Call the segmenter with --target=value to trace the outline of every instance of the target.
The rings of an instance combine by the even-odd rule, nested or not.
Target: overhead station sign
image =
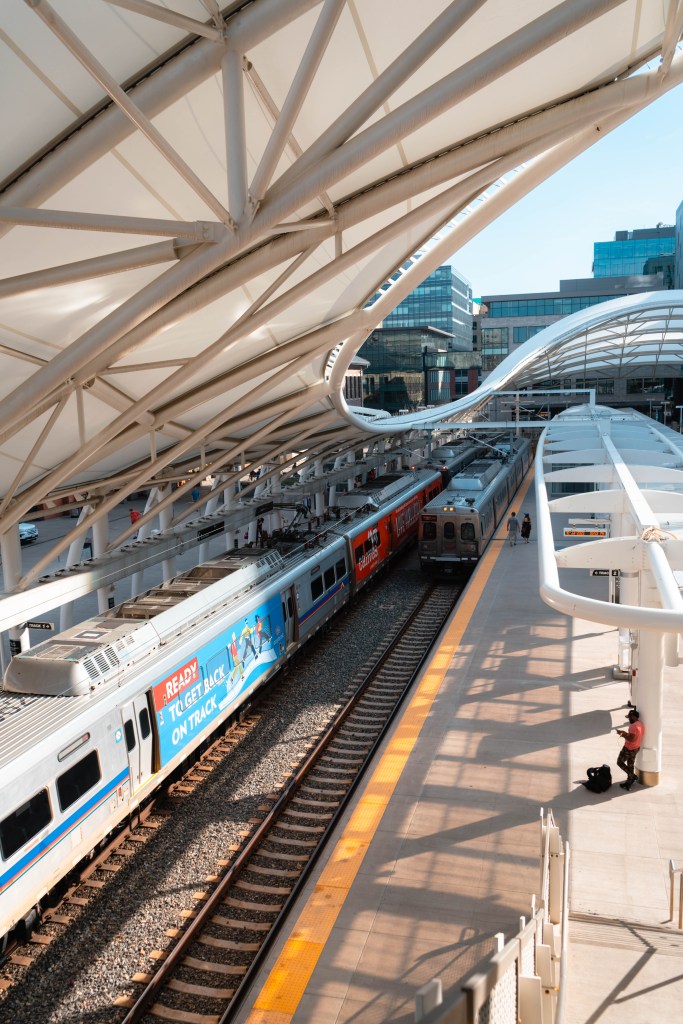
[[[564,537],[569,538],[606,538],[610,536],[610,526],[611,524],[609,520],[594,520],[575,519],[569,521],[569,526],[564,528]]]

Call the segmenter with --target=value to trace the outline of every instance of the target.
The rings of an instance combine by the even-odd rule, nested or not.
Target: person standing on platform
[[[529,513],[525,513],[522,521],[521,528],[521,535],[524,540],[528,545],[532,526],[530,517]]]
[[[507,520],[507,530],[510,546],[516,546],[517,540],[519,534],[520,524],[515,512],[513,510]]]
[[[638,778],[634,769],[635,759],[641,746],[645,728],[640,720],[639,712],[635,709],[631,709],[628,714],[629,730],[617,730],[617,734],[622,737],[625,741],[617,760],[617,766],[628,775],[626,781],[620,784],[621,789],[630,790]]]

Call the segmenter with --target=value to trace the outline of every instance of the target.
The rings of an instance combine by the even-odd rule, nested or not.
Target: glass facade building
[[[659,272],[663,274],[665,288],[673,288],[673,278],[676,230],[674,226],[659,225],[655,228],[630,231],[617,231],[612,242],[594,242],[593,277],[607,277],[651,274]]]
[[[457,350],[471,350],[472,326],[472,291],[470,283],[449,265],[444,265],[438,268],[394,309],[385,317],[382,326],[386,328],[434,328],[452,336],[447,347]]]
[[[471,351],[464,352],[448,350],[445,343],[450,339],[444,333],[426,328],[383,328],[374,330],[358,353],[368,364],[364,376],[364,405],[395,413],[414,410],[425,406],[442,404],[474,389],[478,383],[478,368],[481,362],[480,357]]]

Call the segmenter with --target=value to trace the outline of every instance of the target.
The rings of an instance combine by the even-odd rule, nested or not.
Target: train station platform
[[[622,791],[616,760],[622,742],[613,729],[624,726],[630,687],[611,673],[617,657],[617,630],[559,615],[540,602],[535,541],[508,546],[503,527],[489,546],[373,771],[339,828],[337,841],[311,879],[298,915],[276,946],[238,1019],[251,1024],[407,1024],[414,1019],[415,994],[431,979],[441,978],[445,1000],[495,947],[495,933],[515,934],[539,887],[540,808],[551,808],[571,852],[568,984],[565,1024],[652,1024],[679,1019],[683,1000],[683,934],[669,918],[669,859],[683,864],[683,692],[680,669],[666,669],[664,755],[660,786]],[[588,766],[610,762],[615,783],[605,795],[591,794],[580,783]],[[536,517],[531,476],[523,484],[512,507]],[[604,597],[607,581],[575,569],[587,594]]]

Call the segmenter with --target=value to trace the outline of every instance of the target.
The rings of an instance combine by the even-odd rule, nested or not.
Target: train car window
[[[321,596],[323,592],[323,582],[322,577],[318,577],[318,578],[311,581],[311,591],[312,599],[314,600]]]
[[[286,621],[288,617],[286,605],[285,601],[282,601],[282,605],[283,619]]]
[[[288,596],[287,602],[288,606],[289,616],[291,618],[293,618],[294,613],[293,604],[291,596]]]
[[[364,546],[360,545],[355,548],[355,558],[356,564],[360,563],[363,557],[364,552],[363,551],[363,547]]]
[[[461,524],[460,534],[463,541],[475,541],[475,530],[474,523],[466,522]]]
[[[136,747],[136,739],[134,726],[132,720],[129,719],[124,722],[124,729],[126,742],[126,746],[128,753]]]
[[[336,575],[336,579],[339,580],[343,578],[346,574],[346,563],[345,558],[341,558],[336,564],[335,569]]]
[[[142,708],[139,713],[140,732],[142,740],[147,739],[151,732],[151,727],[148,709],[146,708]]]
[[[431,541],[436,539],[437,532],[436,529],[436,523],[432,522],[423,522],[422,533],[423,540]]]
[[[452,540],[455,536],[455,524],[452,522],[444,522],[443,534],[445,540]]]
[[[57,777],[56,783],[58,796],[62,812],[74,803],[101,780],[101,773],[97,752],[93,750],[63,774]]]
[[[331,568],[326,569],[324,575],[324,582],[326,590],[330,589],[334,586],[335,580],[335,572],[334,567],[329,567]]]
[[[3,859],[8,859],[42,830],[52,819],[49,797],[47,789],[43,789],[11,813],[0,822],[0,849]]]

